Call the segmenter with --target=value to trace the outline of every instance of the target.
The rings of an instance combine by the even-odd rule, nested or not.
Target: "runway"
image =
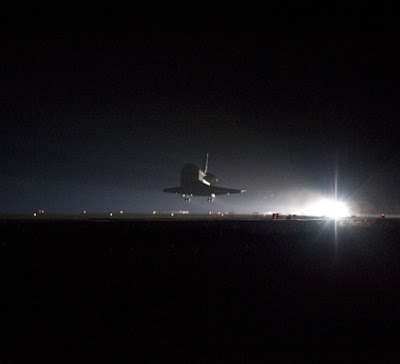
[[[107,356],[112,350],[135,350],[145,355],[150,352],[156,358],[162,358],[165,352],[186,352],[188,356],[195,350],[215,345],[242,347],[246,359],[251,359],[252,351],[245,348],[251,346],[268,347],[271,355],[289,359],[299,355],[316,355],[315,347],[327,350],[334,345],[337,356],[350,350],[354,358],[370,352],[371,347],[383,347],[376,352],[377,358],[385,358],[393,331],[398,327],[400,315],[399,285],[400,281],[400,220],[384,218],[334,220],[314,219],[273,220],[258,216],[221,218],[217,217],[189,218],[113,219],[102,216],[80,218],[30,217],[0,220],[0,265],[2,269],[2,340],[5,344],[7,357],[16,360],[20,352],[29,352],[41,360],[45,354],[56,360],[64,351],[79,356],[84,351]],[[200,359],[208,358],[209,352],[200,350],[198,354]]]

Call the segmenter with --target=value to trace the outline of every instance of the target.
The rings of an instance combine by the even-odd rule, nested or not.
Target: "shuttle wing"
[[[245,191],[241,190],[229,188],[222,187],[210,186],[211,187],[207,187],[211,192],[212,193],[216,195],[224,195],[235,194],[244,192]]]
[[[211,196],[212,194],[217,195],[224,195],[235,194],[244,192],[244,191],[236,189],[227,188],[223,187],[209,186],[203,183],[199,182],[200,183],[195,183],[190,185],[168,188],[163,190],[164,192],[180,194],[184,194],[196,196]]]
[[[172,193],[183,194],[185,193],[182,187],[180,186],[176,187],[175,187],[163,189],[163,192]]]

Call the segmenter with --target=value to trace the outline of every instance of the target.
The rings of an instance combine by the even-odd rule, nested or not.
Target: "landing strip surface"
[[[134,350],[162,357],[162,350],[192,353],[195,348],[210,345],[244,346],[244,356],[251,359],[252,351],[245,349],[249,344],[268,348],[280,358],[293,358],[298,347],[309,354],[333,344],[337,353],[370,354],[371,347],[383,347],[374,353],[382,359],[389,353],[387,346],[400,322],[399,284],[400,280],[400,220],[372,218],[337,220],[310,219],[288,220],[274,220],[261,217],[207,217],[192,220],[185,217],[176,219],[155,217],[151,219],[111,218],[101,216],[57,218],[49,216],[0,219],[0,265],[2,269],[2,337],[8,358],[18,358],[18,354],[28,352],[40,359],[45,355],[59,357],[60,353],[79,356],[83,350],[101,355],[116,350]],[[208,358],[207,351],[195,351],[200,358]]]

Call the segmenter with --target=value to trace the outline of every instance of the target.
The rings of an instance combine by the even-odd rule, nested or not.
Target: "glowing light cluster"
[[[331,200],[323,199],[318,202],[309,206],[306,210],[306,215],[317,216],[324,216],[334,218],[346,217],[350,216],[350,212],[347,206],[342,202]]]

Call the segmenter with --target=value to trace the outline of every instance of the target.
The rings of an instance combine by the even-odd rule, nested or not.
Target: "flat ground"
[[[145,358],[149,361],[166,361],[170,356],[179,361],[211,362],[234,358],[248,361],[257,358],[260,350],[281,360],[319,355],[325,360],[349,353],[358,359],[387,358],[392,353],[390,344],[396,336],[400,321],[400,221],[395,219],[379,219],[332,221],[316,220],[175,220],[167,221],[2,219],[0,223],[1,311],[1,334],[4,362],[17,362],[23,354],[42,362],[75,362],[94,355],[115,363],[120,357]]]

